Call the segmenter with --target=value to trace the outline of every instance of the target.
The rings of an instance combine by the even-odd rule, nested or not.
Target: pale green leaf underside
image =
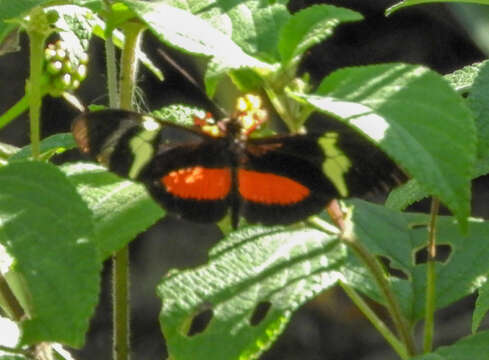
[[[73,183],[93,214],[95,241],[103,260],[135,238],[135,236],[148,228],[164,215],[164,210],[151,199],[142,185],[121,178],[109,172],[102,166],[86,163],[78,163],[74,164],[65,164],[61,168],[67,175],[69,180]]]
[[[248,54],[268,62],[278,61],[278,54],[276,53],[279,31],[290,16],[284,0],[266,3],[259,0],[249,0],[241,1],[237,4],[234,0],[224,0],[220,1],[210,0],[171,0],[164,2],[170,5],[187,10],[205,20],[221,32],[229,37]]]
[[[131,10],[135,12],[138,16],[160,40],[183,51],[195,54],[215,57],[222,64],[227,68],[239,68],[244,66],[255,67],[267,67],[267,65],[245,54],[242,49],[227,36],[213,27],[207,22],[181,9],[169,6],[163,3],[151,3],[132,0],[134,1],[123,1]],[[192,24],[192,26],[182,26],[182,24]]]
[[[91,215],[72,185],[60,171],[52,165],[39,162],[19,162],[0,168],[0,241],[10,255],[15,261],[13,269],[24,278],[26,287],[30,293],[30,307],[33,317],[22,322],[23,333],[22,343],[32,344],[44,341],[57,341],[77,347],[81,346],[84,342],[90,319],[98,299],[101,264],[95,245],[91,240],[92,234]]]
[[[344,250],[337,240],[316,230],[304,228],[290,229],[279,227],[273,228],[249,227],[234,233],[222,241],[211,251],[209,263],[196,269],[173,272],[161,282],[157,291],[162,300],[163,306],[160,318],[161,325],[171,357],[181,360],[195,360],[195,354],[199,354],[199,358],[219,360],[255,358],[264,351],[283,330],[293,311],[320,292],[334,285],[340,275],[337,271],[342,263]],[[193,317],[206,309],[213,310],[213,316],[207,328],[196,336],[186,336]],[[254,326],[249,323],[257,303],[269,302],[271,306],[264,319]]]

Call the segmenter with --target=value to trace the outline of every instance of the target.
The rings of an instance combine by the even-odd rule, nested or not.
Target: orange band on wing
[[[160,179],[160,181],[167,191],[175,196],[186,199],[207,200],[216,200],[225,198],[229,194],[231,186],[231,171],[228,169],[212,169],[196,166],[172,171]]]
[[[302,201],[310,194],[310,190],[306,187],[299,183],[286,177],[269,173],[264,173],[248,170],[240,169],[238,173],[239,185],[239,192],[244,199],[258,203],[268,204],[289,205]]]

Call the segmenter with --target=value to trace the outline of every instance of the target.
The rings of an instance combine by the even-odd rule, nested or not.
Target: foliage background
[[[407,8],[385,19],[384,10],[397,1],[377,0],[339,0],[323,2],[353,9],[365,15],[365,21],[340,26],[330,40],[312,49],[302,67],[316,79],[320,79],[330,72],[341,67],[395,61],[423,64],[443,74],[485,58],[456,21],[447,6],[438,4]],[[158,323],[159,300],[155,294],[155,287],[161,276],[171,268],[189,267],[206,261],[207,251],[219,238],[219,231],[213,225],[197,225],[166,218],[131,244],[132,278],[133,338],[135,360],[163,358],[164,346]],[[392,359],[397,358],[381,337],[338,289],[322,295],[297,312],[288,328],[272,349],[263,356],[264,360],[327,359]],[[153,109],[163,105],[179,101],[195,105],[209,106],[204,97],[176,71],[163,61],[156,50],[162,46],[147,34],[144,45],[145,50],[164,70],[166,81],[161,83],[143,69],[139,84],[144,94],[142,109]],[[111,327],[109,269],[104,270],[102,299],[98,307],[85,348],[79,352],[79,359],[105,359],[110,357]],[[0,57],[0,78],[3,84],[0,100],[0,111],[4,111],[22,96],[28,69],[27,42],[22,37],[22,51]],[[470,332],[472,306],[476,298],[470,297],[438,313],[436,346],[449,343]],[[92,44],[88,78],[79,89],[84,103],[105,102],[103,44],[99,41]],[[43,106],[43,136],[69,130],[71,119],[78,113],[59,99],[48,99]],[[0,140],[22,146],[28,142],[28,118],[24,117],[7,126],[0,135]],[[474,185],[474,215],[487,217],[489,212],[487,205],[489,196],[487,179],[478,179]],[[166,50],[198,80],[202,65],[171,50]],[[290,10],[296,10],[312,5],[314,1],[290,0]],[[76,151],[57,160],[75,159]]]

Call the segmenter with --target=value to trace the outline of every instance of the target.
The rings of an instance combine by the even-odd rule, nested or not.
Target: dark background
[[[364,15],[365,21],[341,25],[330,39],[310,51],[302,66],[317,81],[332,71],[342,67],[387,62],[405,62],[425,65],[444,74],[485,58],[445,5],[439,4],[420,6],[404,9],[388,18],[384,17],[384,10],[396,1],[378,0],[339,0],[323,2],[356,10]],[[155,293],[155,286],[170,268],[183,268],[205,263],[208,249],[218,241],[220,234],[215,226],[194,224],[167,217],[131,243],[132,281],[133,359],[165,359],[165,345],[159,328],[158,317],[160,302]],[[296,313],[284,334],[262,358],[268,360],[397,359],[387,344],[340,290],[334,289],[321,295],[303,307]],[[166,81],[162,84],[143,68],[138,85],[144,94],[143,108],[153,109],[174,102],[210,106],[205,97],[157,54],[156,49],[164,47],[147,33],[143,47],[155,62],[164,69]],[[78,359],[111,359],[110,265],[106,265],[103,278],[101,300],[92,322],[86,345],[78,354]],[[0,57],[0,77],[2,81],[0,111],[4,112],[23,95],[28,66],[27,41],[22,37],[22,51]],[[437,313],[436,345],[451,343],[460,337],[470,333],[471,311],[475,297],[469,297]],[[84,103],[106,103],[103,50],[102,41],[94,40],[91,46],[92,57],[89,66],[89,76],[78,92]],[[43,108],[43,138],[53,133],[69,131],[71,119],[78,113],[60,99],[46,98]],[[23,115],[0,132],[0,141],[21,146],[28,142],[28,119]],[[484,210],[487,196],[485,179],[475,183],[474,207]],[[167,50],[186,69],[198,79],[201,77],[191,58]],[[301,0],[291,0],[290,9],[295,11],[317,2]]]

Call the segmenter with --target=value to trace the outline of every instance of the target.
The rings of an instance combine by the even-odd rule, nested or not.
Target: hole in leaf
[[[187,333],[188,336],[193,336],[197,334],[202,333],[208,326],[213,316],[213,310],[211,309],[206,309],[196,314],[193,318],[189,329]]]
[[[408,277],[406,273],[399,269],[391,267],[391,260],[388,258],[384,256],[378,256],[378,259],[384,267],[384,268],[390,276],[406,280],[408,279]]]
[[[252,326],[256,326],[262,322],[266,316],[270,309],[272,304],[268,301],[263,301],[259,303],[256,306],[250,319],[250,323]]]
[[[435,261],[442,262],[440,263],[445,263],[448,259],[450,255],[452,250],[450,245],[444,244],[439,244],[441,245],[436,245],[436,252]],[[417,265],[426,263],[428,258],[428,247],[426,246],[416,251],[415,256],[415,264]]]

